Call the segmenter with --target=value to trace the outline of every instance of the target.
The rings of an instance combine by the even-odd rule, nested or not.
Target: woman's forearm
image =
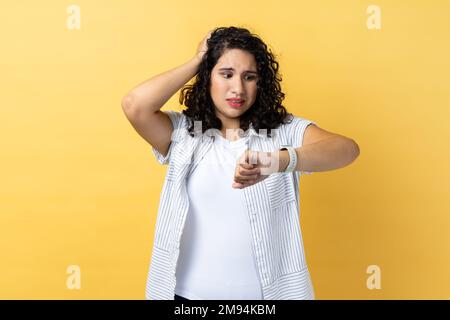
[[[200,60],[198,56],[195,56],[187,62],[177,67],[152,77],[133,88],[122,100],[122,107],[125,109],[132,109],[133,111],[145,109],[146,112],[151,111],[156,112],[181,88],[191,79],[195,76],[198,71]]]
[[[359,146],[351,139],[340,136],[331,137],[321,141],[303,146],[295,149],[298,159],[295,171],[312,172],[328,171],[344,167],[353,162],[359,155]],[[284,150],[279,152],[279,172],[283,172],[286,168],[289,162],[289,156],[288,151]]]

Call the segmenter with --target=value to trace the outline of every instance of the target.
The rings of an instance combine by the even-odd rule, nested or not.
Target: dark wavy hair
[[[281,124],[287,122],[288,113],[282,103],[285,96],[281,89],[280,83],[282,79],[278,73],[279,65],[274,55],[267,46],[258,36],[251,33],[246,28],[230,27],[217,27],[207,41],[207,50],[202,59],[194,83],[186,85],[181,89],[179,100],[180,104],[184,105],[188,108],[182,111],[191,121],[188,131],[193,135],[194,121],[202,121],[202,133],[209,129],[222,129],[222,122],[215,114],[215,108],[209,90],[212,69],[226,49],[242,49],[254,55],[256,61],[258,75],[257,86],[257,95],[254,103],[240,118],[240,128],[245,131],[249,130],[250,122],[257,133],[261,129],[267,129],[267,135],[271,136],[270,129],[275,129]]]

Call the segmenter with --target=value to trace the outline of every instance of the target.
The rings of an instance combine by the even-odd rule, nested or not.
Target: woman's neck
[[[222,128],[221,132],[222,136],[228,140],[233,141],[235,141],[241,138],[239,135],[239,132],[240,128]]]

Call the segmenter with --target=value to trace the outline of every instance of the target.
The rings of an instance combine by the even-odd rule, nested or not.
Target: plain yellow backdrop
[[[145,79],[186,62],[194,54],[198,44],[208,30],[220,26],[242,26],[261,36],[279,59],[285,95],[284,104],[290,112],[317,122],[320,127],[353,138],[359,145],[362,153],[354,163],[343,169],[301,176],[301,220],[306,252],[317,299],[450,299],[450,150],[449,146],[450,68],[450,5],[448,1],[221,1],[44,1],[7,2],[2,6],[0,24],[1,149],[0,222],[0,299],[144,299],[144,289],[151,253],[158,203],[166,168],[157,163],[148,144],[134,131],[124,116],[120,103],[127,91]],[[372,3],[381,9],[381,30],[369,30],[365,24],[370,15],[365,11]],[[381,271],[381,289],[369,290],[366,285],[368,265],[378,265]],[[80,266],[82,288],[73,290],[66,286],[69,265]],[[81,9],[81,29],[67,29],[68,8],[73,3]],[[182,110],[176,93],[162,109]]]

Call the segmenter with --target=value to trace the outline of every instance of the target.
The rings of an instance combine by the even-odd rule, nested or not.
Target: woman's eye
[[[253,80],[257,78],[254,76],[246,76],[246,78],[245,76],[246,80]],[[232,74],[223,74],[223,76],[228,79],[230,78],[228,76],[232,77]]]

